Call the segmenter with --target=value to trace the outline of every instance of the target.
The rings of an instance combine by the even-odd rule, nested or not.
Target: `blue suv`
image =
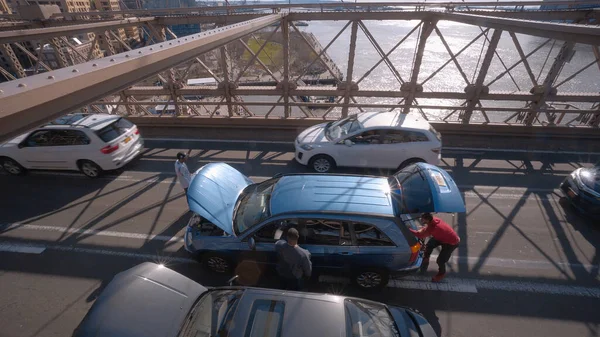
[[[417,271],[422,263],[421,243],[408,229],[417,227],[412,215],[425,212],[440,212],[453,213],[466,211],[464,202],[453,179],[443,169],[424,163],[410,165],[389,178],[372,176],[321,174],[293,174],[276,176],[257,185],[226,163],[209,163],[197,171],[188,191],[188,200],[193,214],[185,234],[185,249],[201,258],[204,265],[213,271],[223,273],[232,271],[243,261],[250,261],[261,269],[276,264],[275,241],[286,237],[286,231],[293,226],[300,232],[299,245],[311,252],[314,273],[341,274],[350,276],[357,285],[364,288],[384,287],[390,277]]]

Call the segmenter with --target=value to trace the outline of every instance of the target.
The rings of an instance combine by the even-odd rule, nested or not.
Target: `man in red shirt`
[[[411,232],[418,238],[424,239],[431,236],[426,246],[425,255],[422,263],[421,270],[426,271],[429,264],[429,259],[433,249],[439,246],[443,248],[438,256],[436,261],[439,267],[438,274],[432,278],[432,282],[439,282],[444,278],[446,271],[446,264],[449,260],[453,251],[457,248],[460,242],[460,239],[452,227],[439,218],[433,216],[429,213],[424,213],[421,217],[421,223],[425,224],[426,226],[417,231],[411,229]]]

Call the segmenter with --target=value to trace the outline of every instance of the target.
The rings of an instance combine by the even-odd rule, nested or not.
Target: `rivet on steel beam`
[[[169,45],[172,45],[172,43],[169,43]]]
[[[163,48],[163,45],[159,45],[160,48]]]
[[[96,67],[99,66],[95,63],[91,65],[94,67]]]
[[[114,57],[113,59],[110,59],[110,62],[114,62],[115,61]]]
[[[24,83],[20,83],[19,85],[18,83],[18,87],[24,87],[28,86]]]
[[[131,56],[128,54],[126,54],[125,57],[128,58]]]
[[[148,49],[151,50],[153,50],[153,48]]]
[[[46,78],[50,80],[56,78],[52,75],[51,75]]]

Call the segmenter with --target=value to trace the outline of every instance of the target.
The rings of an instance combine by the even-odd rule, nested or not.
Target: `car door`
[[[358,252],[354,258],[354,266],[361,268],[379,268],[387,270],[399,269],[410,259],[410,251],[408,246],[404,242],[400,242],[401,248],[374,223],[360,222],[353,222],[352,227],[353,232],[358,248]],[[396,226],[392,221],[386,221],[391,226]]]
[[[54,152],[58,141],[58,135],[57,130],[49,129],[41,129],[34,132],[30,135],[19,145],[19,149],[17,152],[16,160],[24,164],[25,167],[33,169],[56,169],[61,167],[60,159],[57,159]]]
[[[399,167],[405,160],[413,158],[419,158],[427,160],[433,154],[427,145],[429,144],[429,139],[425,133],[413,130],[391,129],[387,129],[382,136],[382,141],[381,152],[385,154],[386,162],[386,168],[395,169]]]
[[[379,130],[368,130],[349,137],[341,141],[336,144],[336,154],[335,158],[337,166],[360,167],[371,167],[375,168],[380,167],[382,160],[379,150],[381,144]]]
[[[308,250],[311,254],[311,259],[314,271],[325,273],[339,273],[351,269],[353,256],[358,252],[358,248],[353,244],[349,228],[349,222],[335,219],[317,219],[312,218],[300,220],[300,232],[299,245]]]
[[[259,264],[268,266],[269,265],[274,266],[277,262],[277,258],[275,248],[275,244],[278,240],[285,239],[287,231],[290,227],[298,227],[298,223],[297,219],[289,218],[282,218],[268,221],[263,225],[257,227],[259,228],[250,234],[241,239],[242,248],[239,250],[243,252],[241,255],[241,260],[251,260]],[[254,239],[255,243],[254,249],[250,249],[249,242],[250,237]]]
[[[71,129],[67,130],[55,130],[56,135],[53,141],[52,151],[55,162],[56,160],[57,169],[78,169],[77,165],[77,161],[81,159],[86,159],[90,158],[90,147],[89,149],[90,140],[85,133],[80,130],[74,130]]]

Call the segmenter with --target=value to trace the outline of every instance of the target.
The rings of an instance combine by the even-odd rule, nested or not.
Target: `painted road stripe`
[[[125,232],[88,229],[72,228],[61,226],[12,223],[0,226],[3,231],[18,230],[50,231],[64,233],[72,233],[86,235],[113,237],[131,239],[162,241],[167,242],[184,242],[184,238],[180,236],[152,235],[148,234]],[[596,265],[540,260],[529,260],[489,257],[485,259],[484,266],[491,267],[521,269],[538,269],[542,270],[553,269],[560,267],[571,269],[576,268],[582,268],[589,271],[600,268]],[[481,259],[480,257],[466,257],[452,256],[450,262],[456,264],[464,264],[473,265],[479,263]],[[437,258],[437,254],[432,254],[430,259],[434,260]],[[486,234],[494,234],[494,232],[490,232]]]
[[[159,235],[154,235],[135,233],[111,231],[88,229],[72,228],[57,226],[38,225],[26,224],[10,224],[2,227],[6,231],[18,229],[22,229],[44,231],[52,231],[64,233],[70,233],[86,235],[101,236],[124,238],[133,239],[150,240],[170,242],[183,242],[183,237],[178,237]]]
[[[600,288],[595,288],[578,286],[558,285],[544,283],[513,281],[506,281],[456,278],[450,277],[439,283],[432,283],[429,278],[420,276],[408,276],[404,278],[390,281],[387,287],[417,290],[468,293],[477,293],[483,290],[505,291],[512,292],[523,292],[556,295],[600,298]],[[71,253],[93,254],[128,258],[161,263],[167,266],[171,263],[198,263],[195,259],[190,258],[118,251],[105,249],[89,248],[55,245],[49,246],[22,244],[15,244],[8,242],[0,242],[0,251],[17,253],[40,254],[45,251],[50,250]],[[318,282],[333,283],[349,283],[349,279],[325,275],[321,275]]]
[[[29,254],[41,254],[46,248],[42,246],[36,246],[19,244],[15,244],[8,242],[3,242],[1,243],[0,244],[0,251],[3,252],[24,253]]]

